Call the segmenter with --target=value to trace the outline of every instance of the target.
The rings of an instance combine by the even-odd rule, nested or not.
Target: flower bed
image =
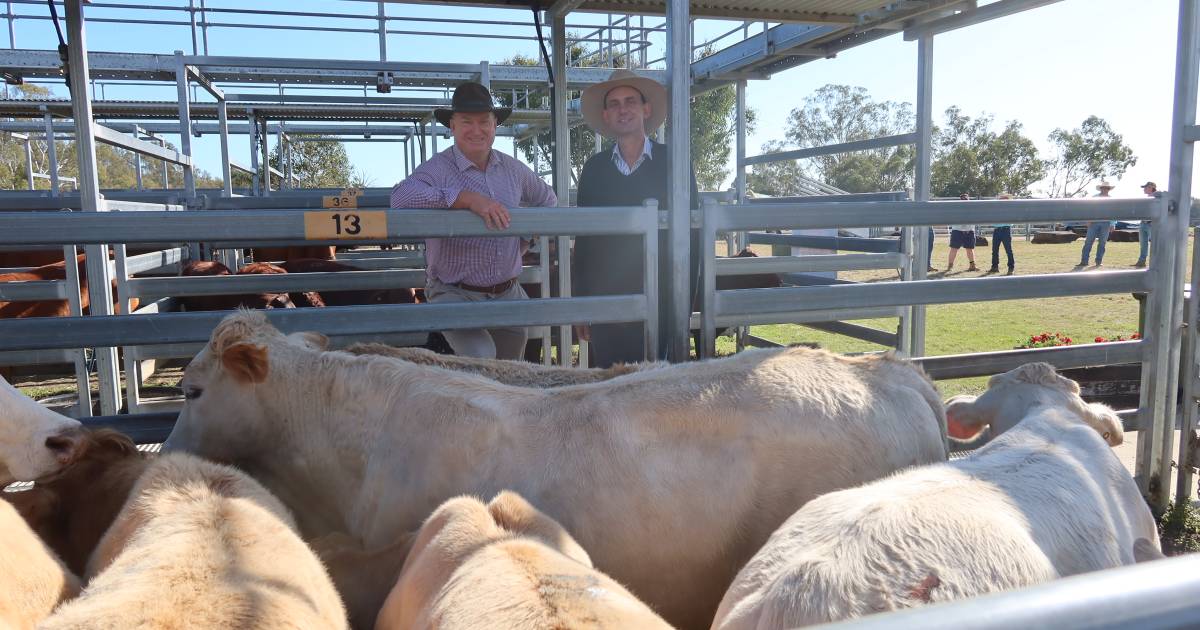
[[[1099,402],[1107,404],[1117,409],[1136,408],[1139,402],[1140,386],[1140,363],[1120,365],[1063,369],[1058,371],[1061,375],[1079,383],[1082,397],[1089,402]],[[1016,348],[1020,349],[1052,347],[1075,345],[1082,342],[1058,332],[1044,332],[1031,336]],[[1133,340],[1137,340],[1141,338],[1137,332],[1128,336],[1120,335],[1112,337],[1095,336],[1093,343],[1102,343]]]

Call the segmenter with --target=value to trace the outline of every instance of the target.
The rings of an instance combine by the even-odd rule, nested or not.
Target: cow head
[[[1008,372],[994,376],[989,380],[987,392],[977,397],[966,395],[953,397],[945,404],[949,437],[960,439],[971,439],[987,427],[995,437],[1015,426],[1036,406],[1050,406],[1063,408],[1073,413],[1098,432],[1111,447],[1123,442],[1122,424],[1112,409],[1104,405],[1087,403],[1082,400],[1078,383],[1057,374],[1052,365],[1040,362],[1026,364]]]
[[[286,337],[270,324],[261,312],[240,310],[224,318],[214,330],[209,342],[188,365],[180,385],[186,398],[176,424],[164,446],[164,450],[182,450],[220,461],[235,461],[253,454],[257,448],[268,446],[271,429],[264,426],[263,399],[259,390],[265,387],[270,371],[268,348],[284,344],[307,345],[313,342],[302,335]]]
[[[6,381],[0,378],[0,486],[16,481],[30,481],[53,474],[72,461],[77,454],[83,433],[80,422],[49,410],[22,394]]]

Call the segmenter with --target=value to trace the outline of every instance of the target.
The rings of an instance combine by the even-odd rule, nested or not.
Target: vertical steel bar
[[[1200,449],[1200,437],[1197,433],[1200,409],[1197,403],[1197,374],[1200,348],[1197,343],[1196,323],[1198,319],[1198,305],[1196,296],[1200,294],[1200,258],[1195,252],[1200,241],[1200,228],[1194,228],[1192,237],[1193,249],[1190,289],[1191,298],[1186,305],[1182,356],[1186,358],[1183,365],[1184,371],[1180,381],[1182,388],[1181,400],[1185,406],[1182,412],[1182,422],[1179,448],[1176,490],[1176,497],[1193,497],[1194,487],[1193,468],[1200,464],[1200,460],[1196,460],[1196,449]]]
[[[34,166],[32,157],[31,134],[25,133],[23,145],[24,150],[26,171],[27,179],[27,186],[29,190],[35,190]]]
[[[1171,315],[1174,298],[1172,288],[1176,240],[1175,225],[1168,205],[1171,201],[1169,193],[1162,201],[1162,209],[1152,228],[1152,240],[1157,244],[1147,272],[1153,277],[1152,289],[1147,299],[1144,330],[1144,341],[1150,349],[1143,358],[1139,406],[1139,425],[1135,471],[1135,479],[1140,490],[1154,509],[1160,508],[1164,484],[1157,472],[1164,456],[1162,449],[1162,433],[1167,422],[1168,373],[1177,369],[1179,364],[1170,362],[1172,340]]]
[[[65,278],[67,293],[67,300],[70,315],[77,317],[82,316],[82,300],[80,279],[76,262],[78,253],[76,245],[68,245],[63,247],[65,266]],[[76,376],[77,392],[78,416],[92,416],[92,410],[89,374],[84,349],[73,350],[73,362]]]
[[[13,9],[11,0],[6,3],[7,7],[8,29],[9,33],[10,49],[15,49],[15,30]]]
[[[188,88],[190,82],[187,73],[187,67],[184,62],[182,51],[175,51],[178,104],[180,121],[180,152],[190,158],[192,157],[192,133],[190,107]],[[189,205],[195,201],[195,189],[194,170],[190,163],[183,166],[184,191]]]
[[[247,115],[247,119],[250,129],[250,141],[252,180],[252,191],[255,196],[261,195],[260,185],[259,150],[260,145],[259,140],[259,129],[256,115],[253,110],[248,110]]]
[[[570,206],[570,134],[567,110],[568,89],[567,72],[567,47],[565,17],[556,16],[552,24],[552,46],[553,82],[550,86],[554,111],[553,145],[554,175],[554,186],[560,207]],[[571,236],[557,236],[557,253],[559,264],[559,288],[561,297],[571,297]],[[559,353],[560,365],[568,366],[572,364],[573,331],[570,324],[560,326],[560,340]]]
[[[52,117],[48,112],[44,114],[47,141],[48,173],[50,179],[51,195],[55,197],[60,196],[60,186],[56,143],[53,128],[53,122]]]
[[[1167,197],[1174,206],[1175,213],[1169,220],[1174,223],[1171,283],[1166,285],[1173,299],[1170,318],[1170,340],[1166,391],[1163,422],[1165,426],[1160,437],[1162,453],[1155,470],[1162,488],[1159,495],[1151,494],[1151,506],[1165,510],[1169,501],[1178,389],[1181,376],[1189,378],[1195,373],[1192,360],[1180,368],[1181,345],[1180,340],[1183,335],[1183,289],[1187,268],[1187,250],[1191,203],[1194,145],[1184,138],[1185,127],[1195,125],[1197,120],[1197,76],[1200,71],[1200,8],[1194,0],[1181,0],[1180,5],[1171,147],[1171,159]],[[1190,407],[1194,401],[1184,401]]]
[[[916,168],[914,186],[914,201],[929,202],[931,195],[932,133],[932,103],[934,47],[933,36],[925,36],[918,39],[916,137]],[[906,308],[907,326],[900,327],[908,332],[907,339],[902,333],[900,342],[909,357],[919,357],[925,355],[926,315],[926,305],[917,305]],[[928,226],[918,226],[909,249],[910,255],[905,263],[908,279],[926,280],[929,254],[927,235]]]
[[[260,149],[262,157],[262,173],[263,183],[262,192],[263,196],[269,196],[271,192],[271,183],[272,179],[270,169],[271,167],[269,149],[268,121],[264,115],[257,122],[260,126],[260,132],[258,136],[261,145]]]
[[[209,55],[208,37],[207,33],[208,27],[206,12],[205,0],[200,0],[201,23],[201,28],[203,48],[203,53],[205,56]]]
[[[192,54],[198,56],[199,52],[197,29],[195,0],[188,0],[188,9],[190,21],[190,30],[192,45]]]
[[[126,244],[114,244],[114,261],[117,297],[117,302],[121,314],[127,315],[133,313],[130,309],[129,288],[129,278],[126,257]],[[123,359],[126,382],[126,406],[129,414],[139,413],[140,391],[140,377],[139,362],[135,357],[135,353],[127,349],[123,354]]]
[[[746,156],[746,136],[747,132],[746,123],[746,97],[747,79],[739,79],[736,84],[736,102],[735,106],[736,124],[735,186],[735,199],[734,203],[739,205],[746,203],[747,175],[744,163]],[[737,246],[738,250],[748,247],[748,236],[746,232],[738,233]]]
[[[540,289],[542,298],[551,298],[551,273],[550,238],[542,235],[539,239],[539,264],[541,271]],[[539,329],[542,345],[542,365],[552,365],[552,327],[544,326]]]
[[[404,146],[402,151],[404,162],[404,176],[407,177],[411,174],[410,159],[412,137],[410,134],[404,141]]]
[[[690,295],[690,225],[691,207],[690,110],[691,22],[689,18],[689,0],[667,0],[667,71],[670,94],[668,152],[670,159],[667,188],[670,192],[668,253],[670,288],[666,320],[668,359],[677,362],[688,360],[691,306]]]
[[[657,199],[648,199],[644,201],[647,224],[643,234],[644,256],[644,273],[643,282],[646,305],[646,318],[644,326],[645,352],[644,359],[649,362],[659,358],[659,320],[661,312],[660,306],[659,273],[658,267],[659,259],[658,218],[659,212]]]
[[[385,3],[381,0],[377,3],[378,7],[377,19],[378,23],[379,55],[379,61],[387,61],[387,23]]]
[[[81,211],[86,212],[100,212],[106,210],[99,188],[90,86],[82,0],[67,0],[66,5],[72,109],[72,113],[76,128],[76,146],[78,153],[78,187],[81,197]],[[108,245],[96,244],[85,247],[91,315],[112,315],[111,273],[108,263]],[[108,415],[117,413],[121,405],[121,392],[119,386],[117,351],[115,347],[95,348],[99,378],[100,405],[102,413]]]
[[[230,163],[229,138],[227,102],[224,98],[220,98],[217,103],[220,147],[222,164],[223,196],[228,197],[232,197],[232,171]]]
[[[718,211],[723,210],[711,199],[705,199],[702,206],[702,222],[700,243],[710,245],[702,248],[702,284],[701,331],[702,347],[697,349],[697,354],[702,358],[712,358],[715,354],[715,336],[716,328],[715,297],[716,286],[715,261],[715,248],[711,245],[716,239],[715,225]]]

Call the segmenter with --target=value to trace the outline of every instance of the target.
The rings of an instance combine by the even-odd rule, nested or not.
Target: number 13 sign
[[[351,210],[347,211],[312,211],[305,213],[305,240],[344,240],[367,239],[387,239],[387,211],[370,211]]]

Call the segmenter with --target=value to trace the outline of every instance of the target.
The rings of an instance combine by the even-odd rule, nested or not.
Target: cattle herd
[[[809,348],[751,350],[725,358],[671,365],[650,363],[592,370],[440,356],[426,351],[365,344],[334,352],[320,333],[281,334],[261,312],[240,310],[225,318],[184,372],[184,406],[160,455],[139,451],[127,437],[110,430],[90,430],[45,409],[0,380],[0,483],[35,481],[0,500],[0,628],[683,628],[746,629],[793,628],[978,595],[1161,557],[1155,524],[1132,479],[1109,447],[1122,442],[1122,425],[1111,409],[1081,400],[1078,386],[1045,364],[1031,363],[992,378],[984,395],[943,401],[920,367],[891,356],[847,357]],[[963,458],[947,459],[957,443],[986,429],[992,440]]]

